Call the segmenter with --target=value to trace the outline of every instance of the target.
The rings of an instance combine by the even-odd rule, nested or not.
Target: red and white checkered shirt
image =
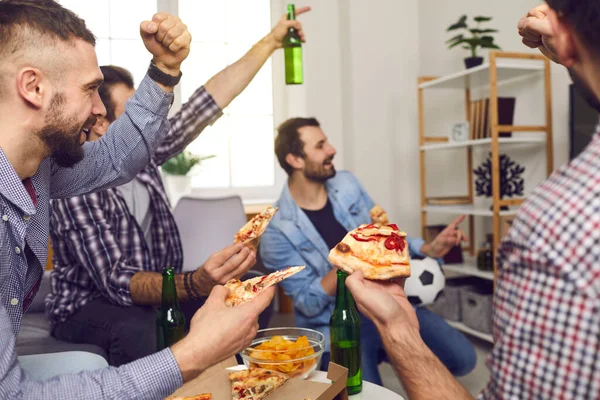
[[[511,229],[499,248],[498,261],[499,271],[494,301],[494,333],[495,345],[489,360],[491,380],[479,399],[600,399],[600,135],[596,134],[592,142],[580,156],[555,172],[537,188],[520,209]]]

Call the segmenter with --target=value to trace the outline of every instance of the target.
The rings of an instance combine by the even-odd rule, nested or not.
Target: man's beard
[[[332,178],[336,175],[336,171],[334,165],[330,164],[334,157],[326,160],[322,163],[308,162],[306,163],[306,167],[304,171],[304,176],[309,180],[319,182],[324,182]],[[325,168],[326,165],[331,165],[330,169]]]
[[[596,95],[593,92],[587,83],[577,75],[577,74],[571,67],[568,70],[574,85],[577,91],[582,98],[593,108],[600,113],[600,101]]]
[[[51,100],[50,108],[47,116],[45,120],[45,125],[38,133],[39,137],[44,143],[50,151],[50,156],[60,167],[71,167],[83,159],[84,155],[84,151],[80,141],[80,133],[83,127],[94,121],[95,117],[91,117],[83,123],[78,123],[75,117],[66,117],[62,116],[62,109],[65,103],[65,99],[63,93],[57,93]]]

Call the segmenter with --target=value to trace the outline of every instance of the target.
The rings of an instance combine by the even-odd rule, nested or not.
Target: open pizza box
[[[289,380],[282,386],[266,397],[266,400],[304,400],[308,397],[313,400],[348,400],[346,385],[348,370],[330,361],[327,377],[332,383],[330,384],[295,378]],[[228,400],[232,399],[231,390],[231,384],[227,375],[232,371],[227,368],[239,366],[234,356],[210,368],[193,380],[188,382],[172,395],[177,396],[192,396],[204,393],[212,393],[214,400]]]

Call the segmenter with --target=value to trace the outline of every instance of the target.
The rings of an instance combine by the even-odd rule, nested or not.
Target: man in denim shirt
[[[329,250],[343,238],[347,232],[362,224],[371,223],[370,210],[375,204],[360,183],[350,172],[342,171],[337,173],[332,162],[336,152],[314,118],[293,118],[283,123],[278,129],[275,150],[280,164],[290,177],[276,205],[280,208],[261,239],[260,253],[266,267],[272,271],[294,265],[307,265],[306,270],[287,279],[281,283],[287,294],[293,298],[296,322],[298,326],[315,329],[325,334],[326,344],[322,365],[327,366],[329,358],[329,320],[334,307],[336,284],[335,268],[327,261]],[[423,340],[455,376],[465,375],[474,368],[476,360],[473,346],[462,334],[450,327],[441,317],[422,307],[417,309]],[[361,317],[361,339],[363,379],[378,384],[382,383],[377,368],[384,352],[380,337],[371,321]],[[463,239],[463,233],[456,228],[461,216],[429,244],[420,238],[407,238],[411,256],[440,258]]]

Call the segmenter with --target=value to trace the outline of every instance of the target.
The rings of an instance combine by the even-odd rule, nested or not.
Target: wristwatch
[[[181,70],[178,76],[174,76],[166,73],[162,71],[152,62],[151,62],[147,72],[148,76],[156,82],[169,87],[173,87],[178,84],[182,76]]]

